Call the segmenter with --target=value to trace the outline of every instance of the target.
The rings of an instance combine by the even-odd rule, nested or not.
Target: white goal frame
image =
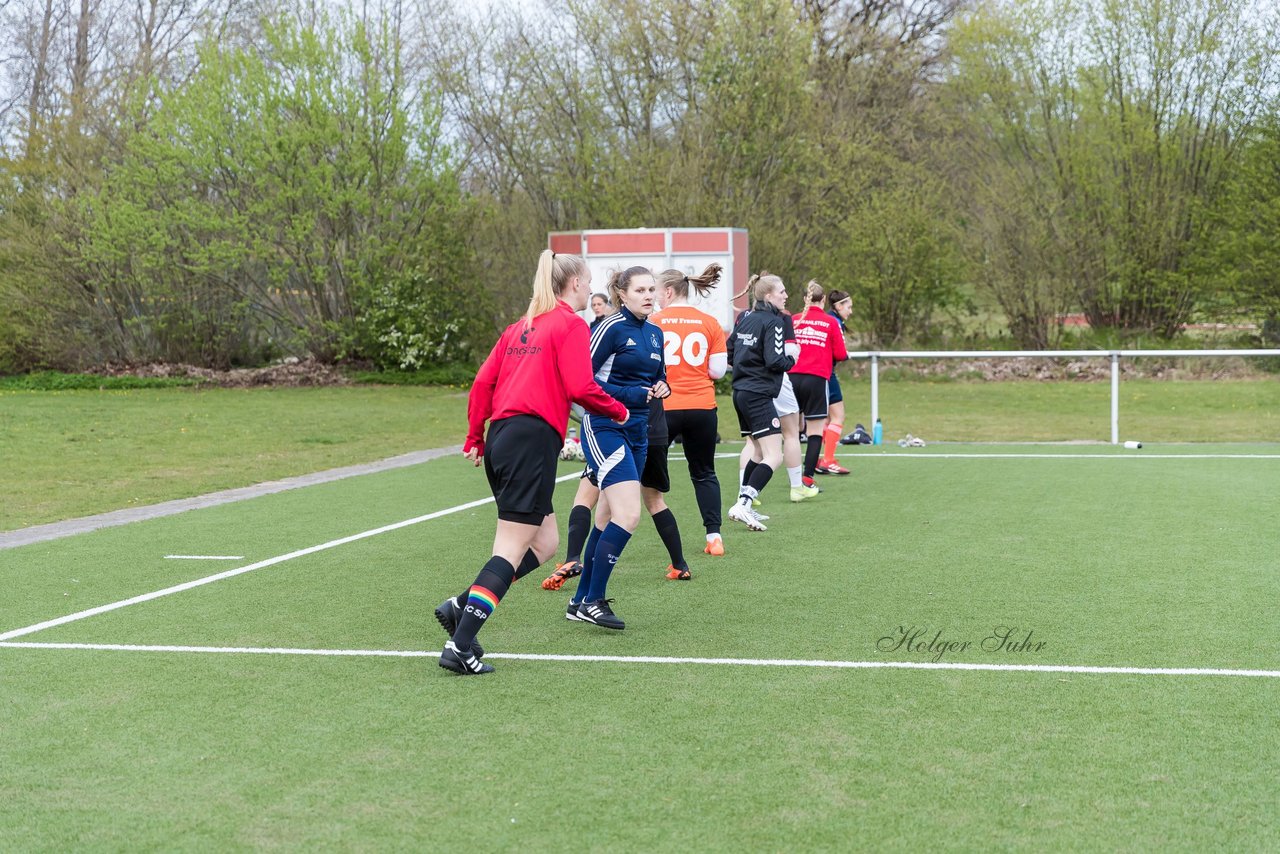
[[[1147,357],[1213,357],[1280,356],[1280,349],[1180,350],[1059,350],[983,351],[861,351],[849,353],[849,359],[869,359],[871,386],[871,425],[879,418],[879,361],[886,359],[981,359],[1036,358],[1109,359],[1111,387],[1111,445],[1119,444],[1119,413],[1120,359]]]

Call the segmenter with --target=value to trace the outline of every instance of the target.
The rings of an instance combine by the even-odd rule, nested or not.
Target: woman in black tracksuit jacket
[[[754,308],[740,318],[727,342],[728,355],[733,371],[733,402],[738,415],[741,432],[751,445],[752,457],[745,470],[740,495],[727,514],[729,518],[742,523],[753,531],[767,530],[752,508],[752,500],[759,495],[783,460],[781,425],[773,402],[780,390],[784,375],[795,365],[795,358],[786,347],[786,288],[780,277],[762,271],[747,284],[755,298]]]

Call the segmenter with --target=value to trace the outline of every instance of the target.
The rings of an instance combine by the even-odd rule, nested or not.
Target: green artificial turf
[[[432,657],[444,640],[430,609],[469,584],[489,551],[492,503],[294,557],[238,576],[15,638],[17,642],[402,651],[433,655],[397,658],[0,647],[5,737],[0,746],[0,850],[316,848],[512,850],[879,850],[908,848],[1058,850],[1274,850],[1277,846],[1275,768],[1280,766],[1280,679],[1269,677],[892,669],[507,659],[503,653],[865,662],[920,662],[1280,670],[1273,625],[1280,585],[1266,513],[1280,468],[1277,445],[1147,447],[1142,450],[968,446],[857,448],[841,458],[854,474],[822,480],[818,499],[790,505],[781,473],[764,493],[769,532],[726,527],[727,557],[703,557],[696,506],[678,454],[673,454],[671,502],[695,576],[689,583],[664,580],[667,557],[647,518],[628,546],[609,589],[628,629],[613,633],[563,619],[566,595],[537,587],[550,566],[514,587],[481,635],[497,673],[468,680],[440,671]],[[0,633],[485,498],[484,474],[456,459],[443,460],[0,552]],[[903,629],[971,646],[943,651],[891,649]],[[981,649],[1002,625],[1034,640],[1026,651]],[[163,560],[168,553],[244,555],[231,565]],[[562,526],[574,491],[572,480],[556,490]],[[721,483],[734,482],[736,462],[720,460]]]

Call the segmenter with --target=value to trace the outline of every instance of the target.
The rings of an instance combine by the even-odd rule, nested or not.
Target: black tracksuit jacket
[[[796,360],[785,353],[785,343],[788,338],[794,338],[794,332],[789,332],[790,317],[764,301],[758,301],[753,309],[740,317],[727,341],[728,359],[733,371],[732,386],[735,392],[741,391],[773,398],[780,392],[784,374],[794,366]]]

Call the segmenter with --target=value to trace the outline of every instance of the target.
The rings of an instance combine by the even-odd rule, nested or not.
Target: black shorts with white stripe
[[[741,435],[757,438],[781,433],[780,421],[772,398],[751,392],[734,390],[733,401],[738,417]]]

